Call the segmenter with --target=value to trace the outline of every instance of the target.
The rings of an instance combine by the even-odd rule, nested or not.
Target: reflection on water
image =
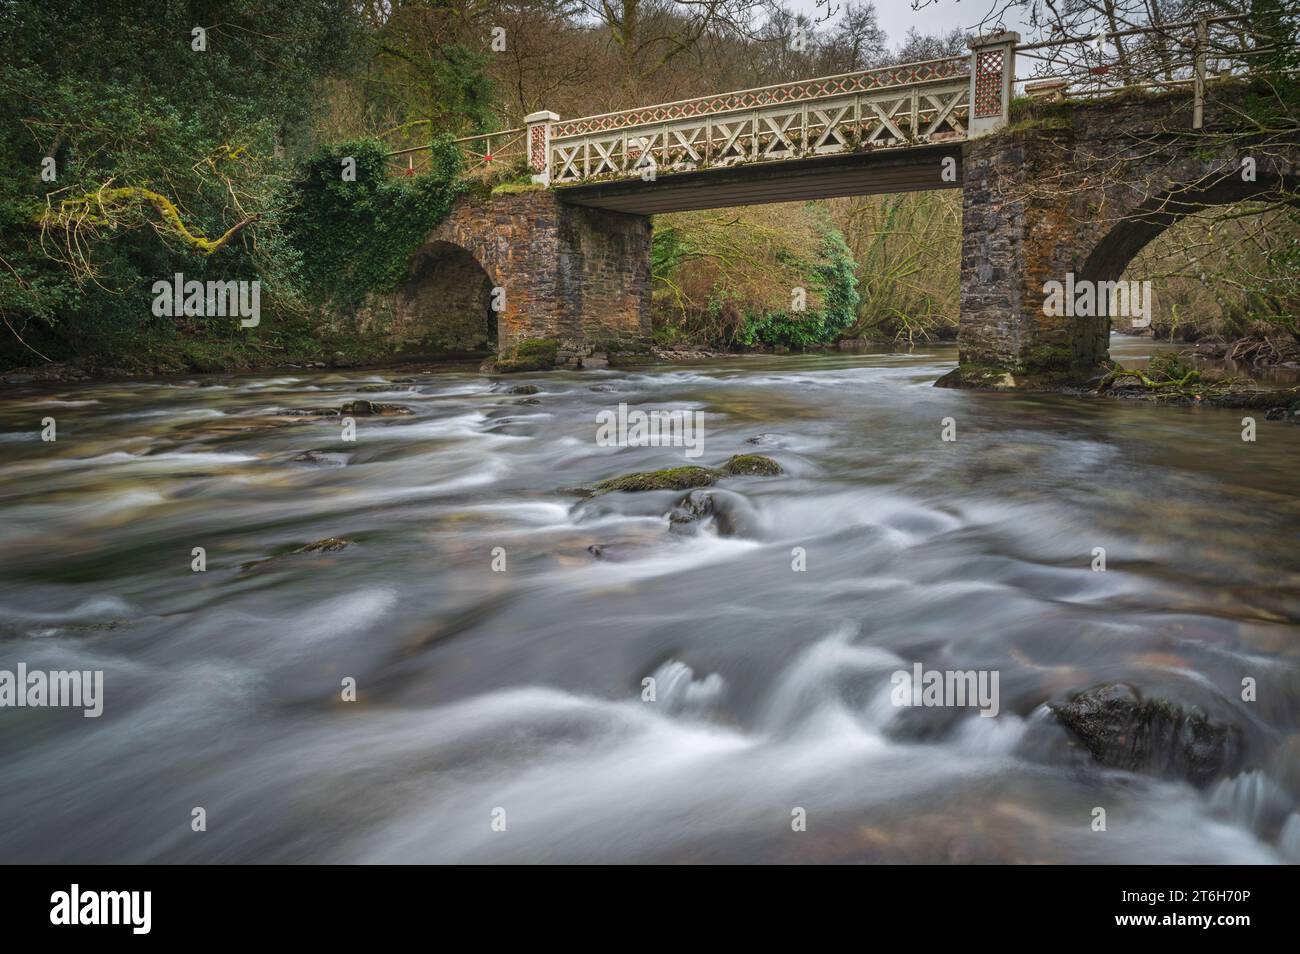
[[[14,390],[0,398],[0,667],[104,669],[105,715],[46,709],[0,709],[0,858],[6,861],[778,861],[1275,862],[1300,844],[1291,820],[1300,794],[1300,567],[1299,428],[1261,421],[1257,443],[1240,440],[1240,413],[1049,396],[962,393],[929,386],[956,358],[947,345],[923,353],[750,358],[642,370],[531,375],[496,381],[470,373],[326,373]],[[1042,704],[1093,684],[1118,680],[1183,703],[1237,710],[1261,753],[1251,772],[1208,788],[1095,767],[1071,752]],[[785,475],[724,480],[736,533],[670,533],[666,515],[681,494],[660,492],[580,498],[566,491],[614,475],[758,451],[779,460]],[[890,673],[914,664],[1001,672],[1000,715],[986,720],[971,710],[898,710],[889,702]],[[617,405],[705,412],[704,457],[686,462],[681,449],[597,447],[596,413]],[[341,441],[338,420],[275,415],[357,399],[407,405],[414,416],[359,418],[356,442]],[[330,536],[352,544],[334,552],[289,552]],[[528,381],[543,388],[527,405],[506,389]],[[38,439],[45,416],[57,419],[58,443]],[[1239,701],[1245,676],[1259,682],[1257,703]],[[1107,807],[1109,831],[1091,831],[1093,807]],[[206,548],[207,572],[191,572],[192,548]],[[942,418],[955,418],[957,442],[940,441]],[[193,808],[206,809],[207,832],[190,831]],[[346,677],[357,680],[357,703],[339,698]],[[1106,548],[1107,572],[1092,572],[1094,547]],[[791,831],[792,809],[806,810],[807,832]],[[1150,344],[1118,343],[1127,362]],[[655,678],[656,702],[642,701],[645,678]],[[791,570],[794,547],[806,553],[806,571]]]

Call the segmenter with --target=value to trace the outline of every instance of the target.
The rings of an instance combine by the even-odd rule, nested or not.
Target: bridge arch
[[[1279,200],[1288,194],[1293,195],[1300,184],[1300,178],[1278,173],[1274,168],[1258,168],[1253,179],[1244,178],[1238,169],[1229,167],[1212,175],[1204,175],[1190,182],[1167,187],[1159,194],[1137,205],[1127,214],[1102,226],[1090,249],[1083,247],[1083,261],[1075,278],[1096,283],[1120,281],[1131,262],[1146,246],[1186,217],[1215,207],[1232,205],[1253,200]],[[1106,353],[1111,319],[1103,317],[1096,319],[1076,319],[1072,327],[1072,352],[1077,355],[1098,355]]]
[[[1192,131],[1192,102],[1176,94],[1114,103],[1103,101],[1068,105],[1046,118],[1031,113],[1020,128],[967,142],[964,157],[960,368],[943,383],[983,387],[1038,387],[1093,378],[1109,358],[1110,316],[1082,317],[1047,306],[1049,283],[1118,281],[1140,250],[1180,219],[1209,207],[1280,195],[1300,181],[1300,145],[1293,142],[1256,143],[1244,134],[1235,135],[1245,91],[1234,88],[1205,103],[1205,135]],[[1252,156],[1254,178],[1243,174],[1242,159]]]
[[[1300,182],[1260,170],[1258,181],[1248,182],[1235,173],[1219,177],[1213,181],[1169,189],[1116,222],[1100,236],[1081,268],[1080,277],[1098,281],[1117,280],[1139,252],[1159,235],[1185,217],[1216,206],[1229,205],[1256,199],[1279,199],[1288,191],[1294,192]]]
[[[419,248],[412,258],[407,276],[396,288],[394,298],[395,317],[404,336],[413,340],[433,340],[448,350],[471,352],[486,351],[495,347],[499,339],[499,315],[491,308],[492,290],[498,284],[490,272],[471,249],[455,242],[434,237]]]

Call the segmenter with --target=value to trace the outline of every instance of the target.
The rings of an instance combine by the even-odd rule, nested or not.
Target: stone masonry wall
[[[412,276],[391,298],[405,328],[420,320],[422,310],[435,338],[463,341],[465,329],[477,329],[480,290],[503,289],[504,306],[497,316],[498,347],[507,348],[525,339],[555,338],[563,360],[614,347],[643,348],[650,337],[650,218],[566,205],[547,189],[489,196],[469,196],[459,201],[412,260]],[[463,267],[465,259],[477,264],[478,274]]]
[[[1094,103],[1045,106],[1001,132],[967,142],[964,163],[960,356],[963,384],[1016,384],[1038,373],[1087,372],[1108,357],[1109,318],[1051,317],[1044,313],[1043,283],[1074,273],[1076,280],[1113,281],[1147,242],[1189,211],[1277,191],[1278,185],[1300,182],[1300,148],[1258,149],[1255,182],[1246,181],[1238,172],[1242,154],[1250,152],[1250,143],[1226,135],[1216,138],[1191,132],[1191,100],[1183,94]],[[1206,103],[1206,129],[1225,128],[1242,94],[1231,90]]]

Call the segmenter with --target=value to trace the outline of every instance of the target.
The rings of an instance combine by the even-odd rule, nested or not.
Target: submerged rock
[[[366,400],[355,400],[342,405],[337,413],[349,416],[387,416],[410,415],[414,413],[409,407],[395,404],[377,403]]]
[[[741,495],[718,489],[708,491],[694,490],[679,500],[668,516],[670,531],[678,533],[692,533],[708,525],[712,526],[720,537],[730,537],[753,531],[752,509]]]
[[[506,393],[514,395],[533,395],[541,393],[542,389],[538,386],[533,384],[524,384],[511,387],[507,389]]]
[[[278,555],[250,561],[240,564],[240,570],[245,572],[260,568],[276,565],[285,557],[297,554],[337,552],[349,546],[351,542],[341,538],[327,538],[309,543],[290,551]]]
[[[291,462],[337,466],[346,463],[345,458],[338,454],[324,453],[313,450],[309,450],[291,457]]]
[[[782,468],[772,459],[762,455],[752,454],[733,455],[721,468],[729,475],[738,476],[773,476],[783,473]]]
[[[303,409],[295,408],[286,408],[274,412],[276,416],[295,416],[318,417],[339,416],[339,410],[335,408],[307,408]]]
[[[358,387],[355,389],[357,393],[380,393],[392,391],[411,391],[410,387],[400,385],[395,382],[389,383],[371,384]]]
[[[1203,786],[1218,778],[1234,774],[1242,767],[1243,741],[1241,727],[1209,719],[1200,709],[1183,707],[1163,699],[1143,699],[1136,689],[1125,684],[1101,685],[1074,695],[1068,702],[1048,705],[1063,727],[1086,748],[1095,761],[1110,767],[1181,779]]]
[[[297,554],[302,553],[333,552],[346,548],[351,542],[341,538],[327,538],[304,545],[290,552]]]

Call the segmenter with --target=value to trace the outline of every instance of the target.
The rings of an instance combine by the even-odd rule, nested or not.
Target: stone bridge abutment
[[[1245,86],[1206,100],[1205,131],[1192,132],[1192,98],[1171,94],[1039,106],[997,134],[971,140],[964,148],[962,267],[959,334],[960,368],[944,383],[978,387],[1034,387],[1090,377],[1108,357],[1109,314],[1057,314],[1045,307],[1047,282],[1099,283],[1119,281],[1131,259],[1154,238],[1183,217],[1216,205],[1281,196],[1300,181],[1300,146],[1258,142],[1228,133],[1247,93]]]
[[[645,348],[650,334],[650,221],[648,217],[566,205],[550,189],[534,188],[520,191],[462,197],[413,258],[411,276],[398,292],[399,303],[407,287],[420,287],[419,302],[440,304],[428,311],[433,317],[459,308],[473,313],[467,323],[492,322],[492,342],[504,351],[527,339],[557,340],[562,357],[577,358],[593,350]],[[482,283],[466,270],[455,271],[452,263],[470,257],[480,270]],[[431,260],[445,263],[431,269],[421,264]],[[440,328],[456,327],[440,320]]]

